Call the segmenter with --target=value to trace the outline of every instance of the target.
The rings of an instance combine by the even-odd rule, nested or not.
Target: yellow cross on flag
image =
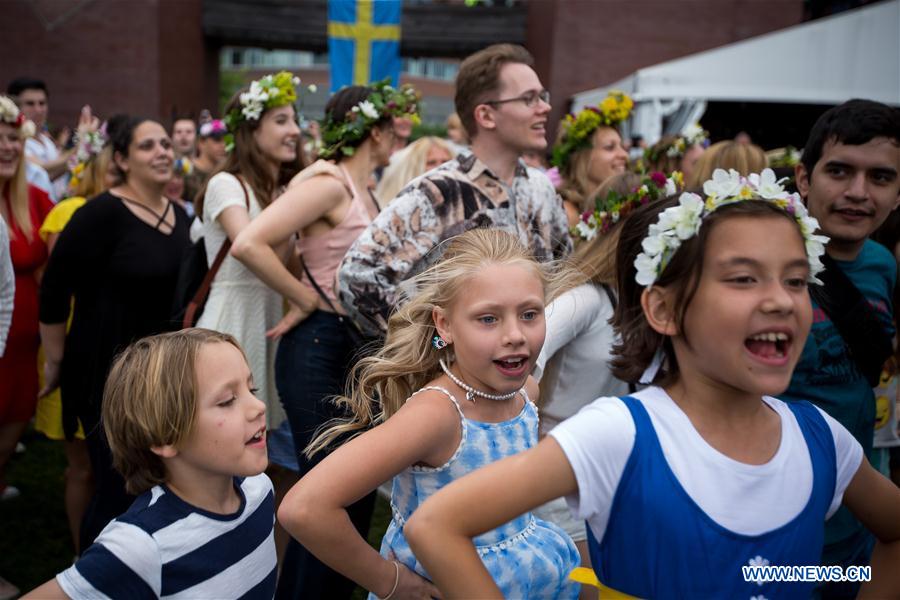
[[[389,77],[394,85],[398,84],[401,60],[399,55],[401,0],[328,0],[328,15],[329,57],[331,65],[331,90],[335,91],[346,85],[363,85]]]

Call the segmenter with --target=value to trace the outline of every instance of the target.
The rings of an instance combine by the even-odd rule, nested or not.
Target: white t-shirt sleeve
[[[828,511],[826,518],[830,518],[841,505],[844,492],[862,464],[864,453],[861,445],[844,426],[820,408],[816,407],[825,420],[831,431],[835,446],[836,458],[836,478],[835,493]]]
[[[223,210],[232,206],[246,206],[245,196],[241,184],[235,176],[229,173],[220,172],[210,179],[204,196],[203,217],[203,222],[211,222],[216,220]]]
[[[578,492],[566,498],[570,508],[577,518],[589,520],[594,534],[601,537],[608,521],[613,499],[626,464],[634,446],[636,431],[633,419],[627,407],[619,398],[607,397],[598,399],[553,429],[549,434],[558,442],[570,464],[577,480]]]
[[[590,283],[572,289],[562,294],[545,308],[546,332],[544,344],[535,365],[533,375],[539,382],[547,363],[556,353],[588,328],[598,313],[600,306],[597,290]]]

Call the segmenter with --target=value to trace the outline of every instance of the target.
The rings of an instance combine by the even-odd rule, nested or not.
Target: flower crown
[[[611,189],[605,197],[597,196],[595,209],[584,213],[579,222],[572,229],[572,236],[576,235],[587,241],[594,239],[598,234],[603,235],[614,225],[624,218],[633,210],[638,207],[667,196],[675,195],[679,190],[683,189],[683,176],[681,172],[675,171],[667,178],[662,172],[654,172],[642,179],[641,184],[625,196]]]
[[[292,104],[298,100],[296,88],[302,82],[299,78],[286,71],[282,71],[276,74],[267,75],[258,80],[252,81],[248,91],[240,94],[239,99],[239,106],[231,110],[223,119],[224,124],[229,132],[224,136],[227,151],[231,151],[234,147],[234,133],[241,122],[253,120],[258,121],[265,110]],[[310,86],[310,91],[315,92],[314,86]]]
[[[419,123],[418,108],[421,95],[411,86],[406,84],[395,90],[389,83],[389,78],[371,85],[372,91],[367,98],[356,105],[339,121],[335,121],[334,115],[328,115],[321,132],[323,145],[319,152],[321,158],[334,158],[339,151],[346,156],[352,156],[356,149],[354,145],[348,145],[363,139],[375,123],[387,116],[409,118],[415,123]]]
[[[680,135],[676,137],[671,144],[661,147],[654,147],[648,148],[645,152],[645,159],[651,163],[655,163],[661,158],[664,152],[666,157],[674,158],[683,157],[686,151],[694,145],[699,145],[705,148],[710,144],[708,132],[701,127],[699,123],[695,123],[686,127]]]
[[[5,96],[0,96],[0,121],[11,125],[18,129],[22,138],[29,138],[34,136],[36,132],[35,124],[30,120],[25,117],[13,100]]]
[[[74,191],[80,182],[81,177],[91,160],[100,153],[110,140],[107,131],[107,123],[105,122],[95,131],[90,131],[80,136],[76,136],[75,143],[75,151],[68,160],[68,167],[70,174],[69,187],[70,191]]]
[[[567,114],[561,125],[562,135],[560,142],[553,146],[551,164],[562,169],[567,164],[571,154],[580,149],[591,145],[591,135],[601,126],[614,126],[624,121],[628,118],[633,107],[633,101],[629,96],[619,91],[611,91],[605,99],[596,107],[588,107],[576,114]]]
[[[828,237],[814,234],[819,225],[815,218],[810,217],[798,194],[789,194],[780,184],[785,180],[777,180],[774,172],[770,169],[744,177],[732,169],[727,172],[721,169],[716,169],[711,180],[706,181],[703,186],[705,201],[699,194],[686,192],[680,195],[678,206],[670,207],[661,212],[657,222],[649,226],[648,234],[642,243],[642,252],[635,258],[636,282],[643,286],[649,286],[656,282],[681,244],[698,234],[703,220],[722,206],[748,200],[760,200],[770,202],[781,208],[795,219],[803,236],[810,269],[809,282],[822,283],[815,276],[825,268],[820,259],[824,252]]]

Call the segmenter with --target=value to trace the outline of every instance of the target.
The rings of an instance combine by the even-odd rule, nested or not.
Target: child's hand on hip
[[[396,589],[391,599],[406,600],[406,599],[427,600],[433,598],[442,598],[438,589],[431,581],[424,578],[401,563],[398,562],[399,566],[399,577]]]

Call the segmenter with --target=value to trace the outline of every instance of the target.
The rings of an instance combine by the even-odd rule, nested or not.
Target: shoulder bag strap
[[[301,263],[306,276],[317,293],[327,304],[336,315],[338,316],[339,320],[343,321],[343,316],[336,308],[328,296],[324,292],[314,278],[306,265],[305,261],[301,256]]]
[[[210,288],[215,276],[225,259],[232,244],[226,233],[226,239],[217,254],[190,303],[185,313],[183,324],[184,328],[193,326],[193,318],[196,311],[204,302],[209,292]],[[239,176],[235,176],[241,186],[244,195],[245,205],[249,213],[249,196],[245,185]]]
[[[381,212],[382,208],[378,199],[374,192],[369,188],[367,188],[370,197],[373,203],[376,208],[377,213]]]
[[[875,386],[878,381],[883,365],[893,352],[893,342],[875,311],[860,291],[832,258],[827,253],[821,258],[826,269],[818,275],[825,285],[811,287],[810,294],[832,321],[839,332],[860,372]]]

